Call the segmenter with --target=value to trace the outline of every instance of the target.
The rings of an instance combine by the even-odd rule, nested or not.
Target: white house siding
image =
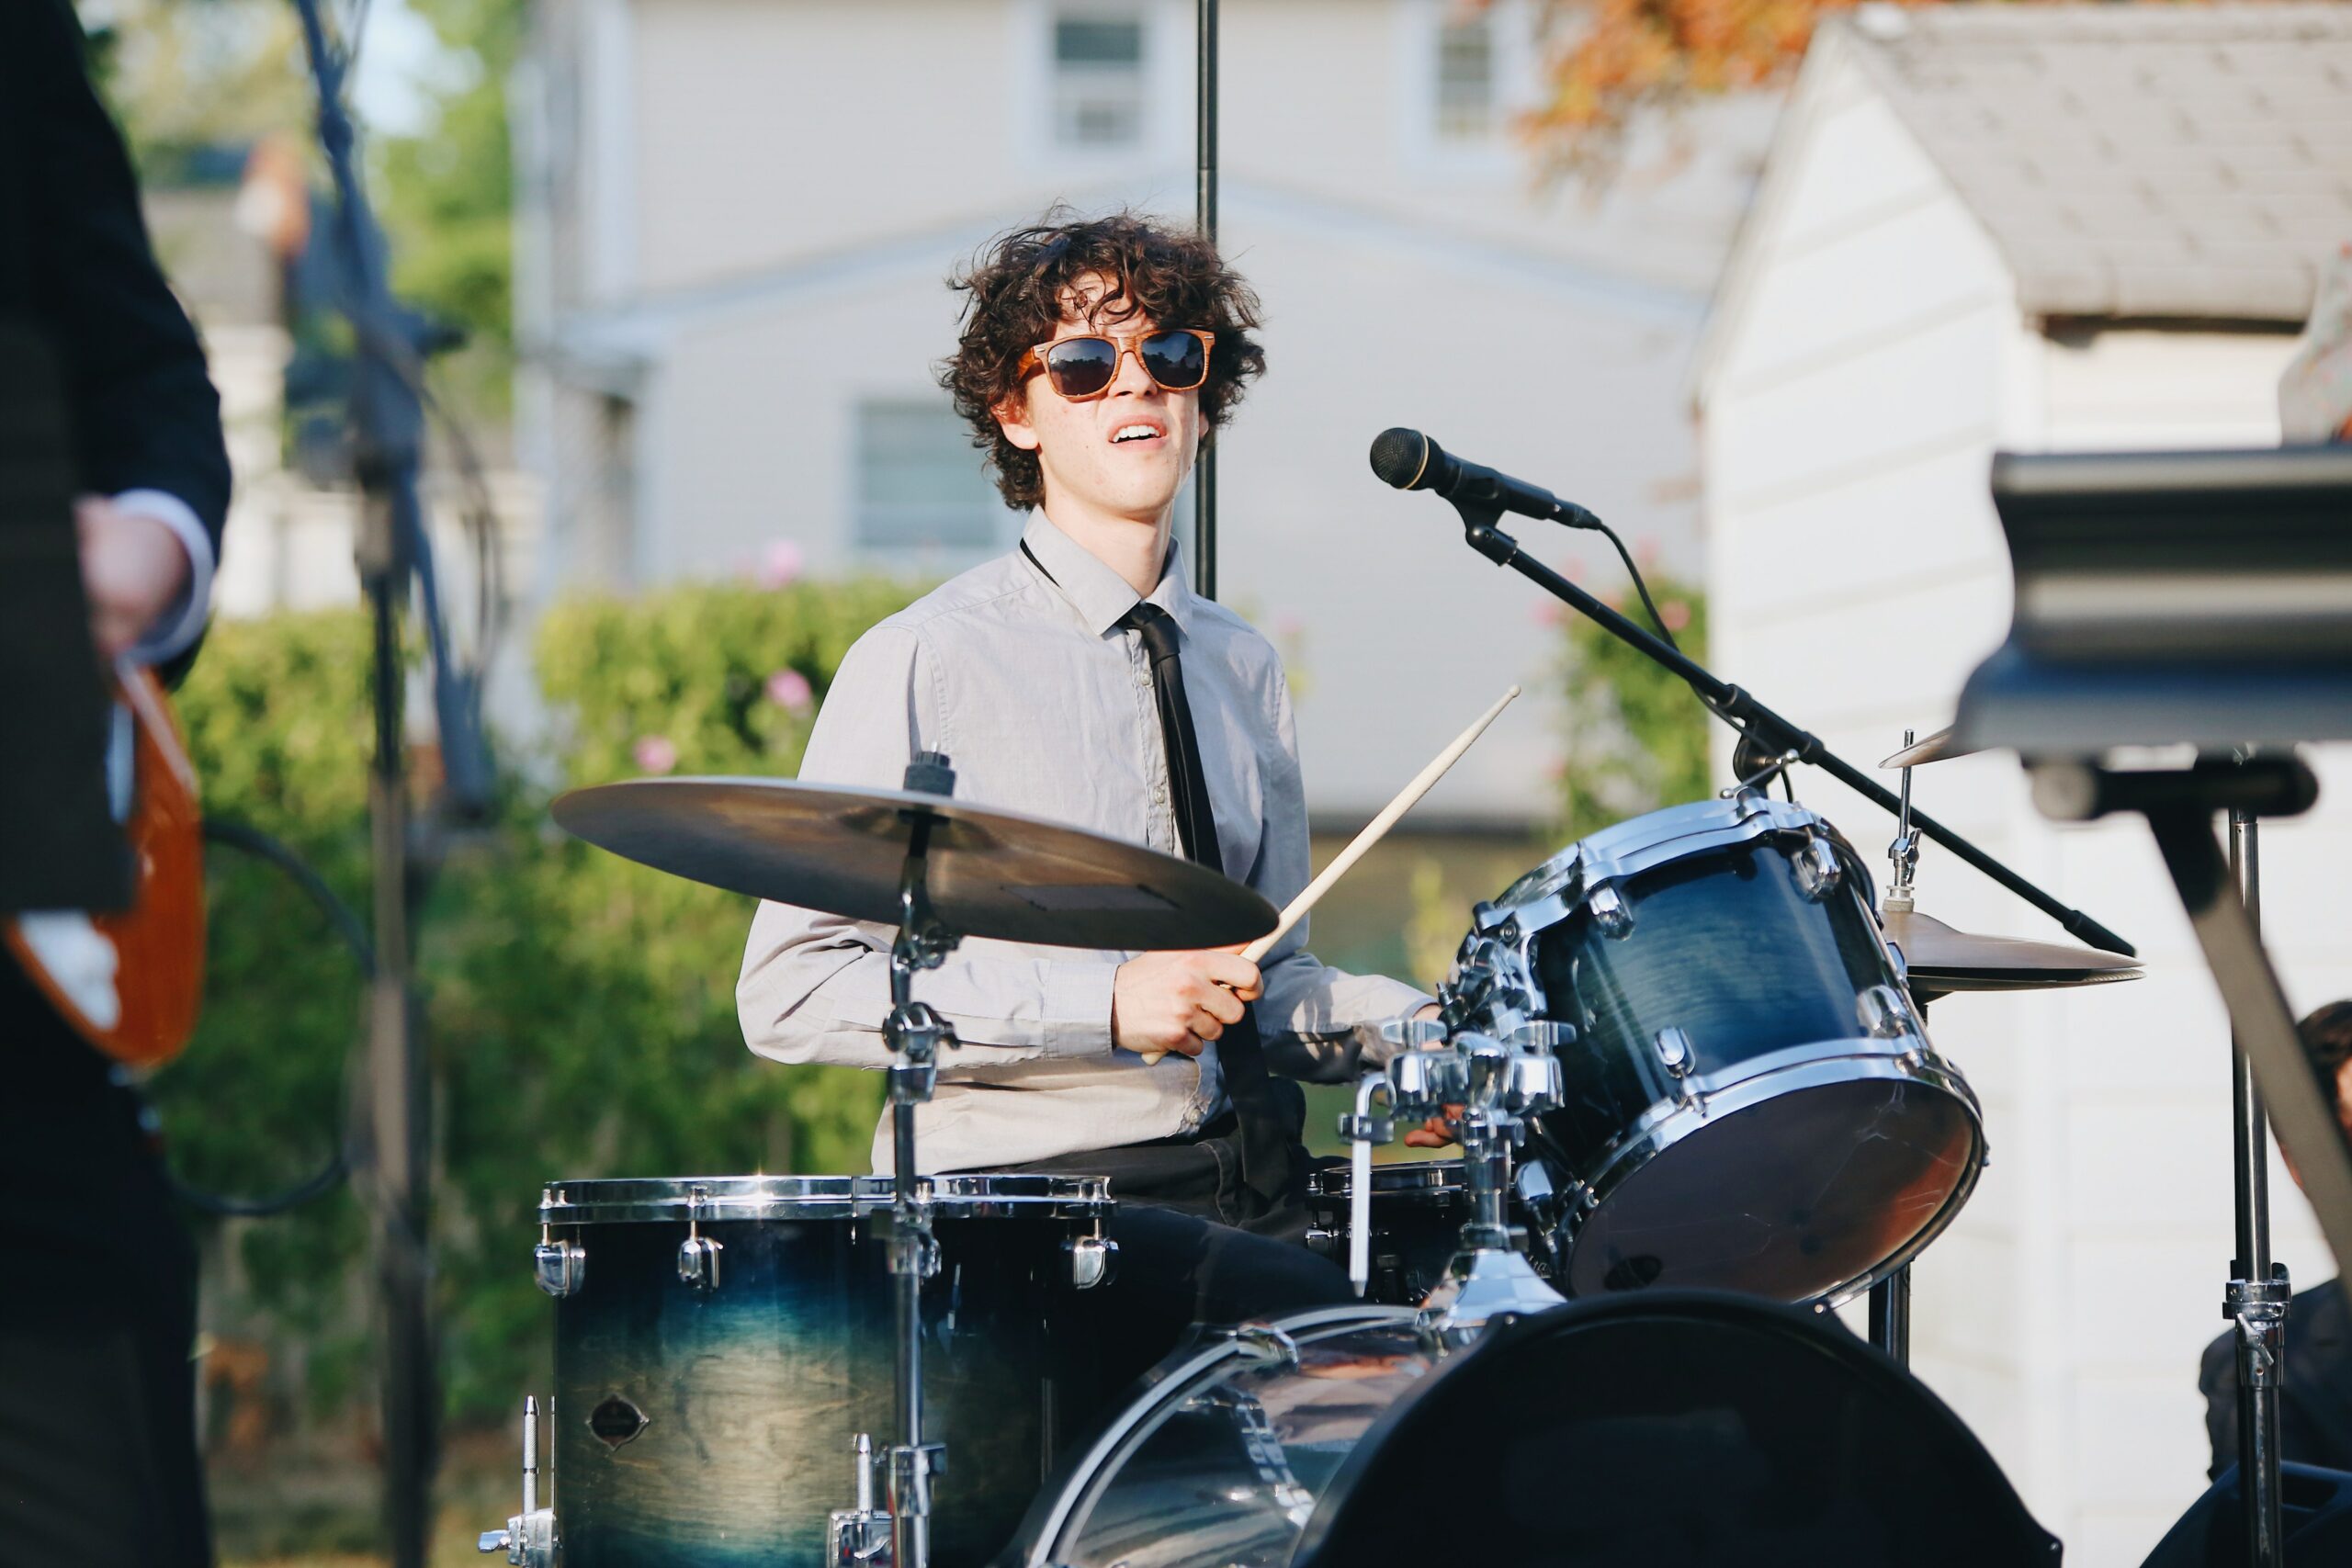
[[[1261,624],[1291,656],[1311,809],[1326,818],[1364,818],[1506,683],[1546,681],[1558,638],[1532,588],[1472,555],[1442,502],[1386,491],[1366,471],[1369,440],[1390,423],[1419,424],[1452,448],[1575,494],[1688,574],[1698,570],[1694,450],[1681,391],[1703,303],[1771,108],[1741,100],[1697,117],[1679,160],[1651,136],[1606,199],[1536,193],[1527,156],[1510,143],[1442,145],[1427,130],[1429,50],[1446,8],[1435,0],[1261,0],[1225,6],[1222,244],[1264,297],[1270,373],[1246,400],[1220,467],[1221,595]],[[551,492],[548,581],[641,582],[732,571],[789,538],[813,570],[954,571],[972,557],[861,556],[854,539],[855,402],[933,396],[931,367],[952,346],[958,303],[942,279],[992,233],[1064,199],[1090,211],[1128,201],[1190,217],[1192,6],[1147,3],[1148,103],[1140,146],[1109,156],[1055,147],[1046,117],[1052,5],[1044,0],[571,0],[544,36],[571,51],[526,73],[551,107],[576,83],[574,108],[539,140],[594,146],[522,231],[563,254],[524,268],[560,298],[533,310],[560,350],[523,403],[547,412],[534,442]],[[1539,692],[1485,739],[1420,809],[1421,820],[1543,820],[1562,739]],[[1531,548],[1615,581],[1606,546],[1528,525]],[[618,538],[602,495],[625,487],[634,525]],[[1532,74],[1532,54],[1505,51],[1504,73]],[[625,73],[605,43],[627,33]],[[626,484],[591,481],[605,462]]]
[[[2006,631],[2010,582],[1985,476],[1993,450],[2259,444],[2277,439],[2274,385],[2290,340],[2259,333],[2122,330],[2054,342],[2018,320],[2003,262],[1935,168],[1833,38],[1811,60],[1719,313],[1701,382],[1709,573],[1719,670],[1864,763],[1947,720],[1962,678]],[[1917,1264],[1914,1367],[1986,1442],[2041,1520],[2064,1539],[2070,1565],[2135,1565],[2203,1487],[2207,1450],[2194,1381],[2199,1348],[2222,1327],[2219,1295],[2231,1247],[2227,1028],[2143,826],[2058,829],[2033,812],[2013,759],[1980,755],[1917,772],[1917,803],[2029,876],[2134,940],[2150,965],[2146,980],[2080,992],[1950,998],[1933,1006],[1930,1031],[1983,1098],[1993,1161],[1969,1209]],[[2327,752],[2320,812],[2264,829],[2265,894],[2274,948],[2299,1009],[2352,991],[2338,882],[2352,861],[2352,765]],[[1922,907],[1961,928],[2052,939],[2052,925],[1930,844],[1919,868]],[[2274,1159],[2277,1250],[2306,1284],[2335,1272],[2306,1208]],[[1873,855],[1893,833],[1883,813],[1815,773],[1801,792]]]

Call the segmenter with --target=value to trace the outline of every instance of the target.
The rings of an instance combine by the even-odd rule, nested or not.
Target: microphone
[[[1397,426],[1383,432],[1371,445],[1370,465],[1376,477],[1396,489],[1433,491],[1464,511],[1467,521],[1471,509],[1509,512],[1578,528],[1602,529],[1597,515],[1575,502],[1562,501],[1544,489],[1488,468],[1451,456],[1421,432]]]

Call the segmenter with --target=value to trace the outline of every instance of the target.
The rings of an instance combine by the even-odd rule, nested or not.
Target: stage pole
[[[1214,246],[1218,233],[1217,163],[1218,32],[1218,0],[1196,0],[1196,226]],[[1195,592],[1213,601],[1217,593],[1216,479],[1216,453],[1213,448],[1200,452],[1193,471],[1193,530]]]

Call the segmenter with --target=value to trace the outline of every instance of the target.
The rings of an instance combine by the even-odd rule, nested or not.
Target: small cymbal
[[[712,886],[892,927],[899,920],[899,884],[914,818],[930,818],[925,886],[936,916],[957,935],[1081,948],[1139,951],[1201,948],[1242,943],[1274,929],[1277,911],[1255,891],[1209,868],[1139,846],[1023,815],[978,807],[946,797],[893,790],[865,790],[764,778],[638,779],[570,791],[552,803],[554,819],[575,835],[631,860]]]
[[[1880,765],[1883,769],[1901,769],[1976,753],[1982,747],[1955,747],[1952,743],[1953,727],[1948,726],[1886,758]]]
[[[1969,934],[1913,909],[1886,911],[1881,919],[1888,939],[1903,951],[1911,988],[1923,998],[1964,991],[1982,992],[2066,987],[2139,979],[2145,972],[2134,959],[2078,945]]]

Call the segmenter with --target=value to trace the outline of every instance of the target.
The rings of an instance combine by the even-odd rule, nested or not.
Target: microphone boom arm
[[[1891,814],[1900,817],[1903,805],[1897,796],[1826,747],[1820,740],[1738,687],[1720,681],[1710,671],[1521,550],[1517,540],[1495,526],[1502,509],[1449,497],[1464,518],[1466,542],[1497,565],[1512,569],[1687,682],[1709,709],[1741,734],[1756,739],[1771,754],[1793,752],[1798,761],[1815,766]],[[2091,946],[2127,956],[2137,956],[2133,946],[2083,912],[2062,903],[1959,834],[1913,807],[1908,818],[1914,829],[2053,919],[2071,935]]]

